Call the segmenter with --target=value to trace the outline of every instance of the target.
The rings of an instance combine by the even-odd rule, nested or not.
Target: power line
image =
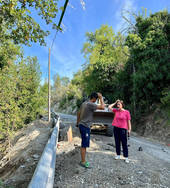
[[[53,42],[52,40],[51,49],[49,46],[49,50],[48,65],[48,120],[50,123],[51,117],[51,95],[50,80],[50,56],[53,45],[56,38],[57,33],[60,29],[61,32],[61,28],[60,27],[64,14],[69,0],[66,0],[63,8],[61,16],[59,22],[57,26],[57,30],[54,37]]]
[[[60,27],[64,14],[69,0],[66,0],[64,5],[63,9],[59,22],[57,26],[57,30],[55,34],[54,38],[52,42],[51,48],[52,50],[53,45],[57,35],[57,33],[60,29],[61,32],[61,28]]]

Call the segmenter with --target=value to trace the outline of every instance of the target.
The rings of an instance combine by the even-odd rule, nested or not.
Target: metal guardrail
[[[41,157],[39,161],[33,176],[28,188],[53,188],[54,178],[55,171],[56,155],[57,145],[58,141],[59,127],[59,123],[60,119],[58,116],[58,120],[57,118],[56,123],[51,136],[48,141],[45,147]]]

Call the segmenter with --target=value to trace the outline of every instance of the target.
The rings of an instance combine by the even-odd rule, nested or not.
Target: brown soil
[[[5,154],[2,158],[2,154],[1,153],[0,168],[0,178],[4,183],[4,185],[6,185],[18,188],[23,188],[27,187],[31,179],[39,159],[52,130],[52,126],[46,121],[40,120],[38,120],[34,122],[25,127],[15,134],[14,138],[12,141],[12,146],[9,150],[9,147],[5,152]],[[8,144],[3,143],[3,147]]]
[[[158,107],[155,111],[142,118],[141,119],[135,126],[135,132],[136,132],[141,136],[145,136],[143,137],[154,139],[166,144],[167,145],[169,146],[170,144],[170,118],[164,111],[159,108]]]

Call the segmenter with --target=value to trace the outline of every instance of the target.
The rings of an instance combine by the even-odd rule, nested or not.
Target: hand
[[[130,135],[131,130],[129,128],[128,133]]]
[[[97,93],[100,100],[102,98],[102,94],[101,93]]]
[[[128,132],[127,137],[128,141],[130,138],[130,133]]]

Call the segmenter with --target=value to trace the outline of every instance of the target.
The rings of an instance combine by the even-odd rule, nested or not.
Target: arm
[[[113,111],[112,110],[113,106],[117,103],[117,101],[115,102],[112,104],[111,104],[108,106],[109,110]]]
[[[132,121],[128,120],[128,133],[132,132],[131,131],[131,122]]]
[[[98,93],[98,96],[100,101],[100,105],[97,105],[97,109],[99,109],[104,110],[105,108],[105,106],[102,95],[101,93]]]
[[[78,125],[80,121],[80,111],[78,111],[77,114],[77,122],[76,126],[78,127]]]

